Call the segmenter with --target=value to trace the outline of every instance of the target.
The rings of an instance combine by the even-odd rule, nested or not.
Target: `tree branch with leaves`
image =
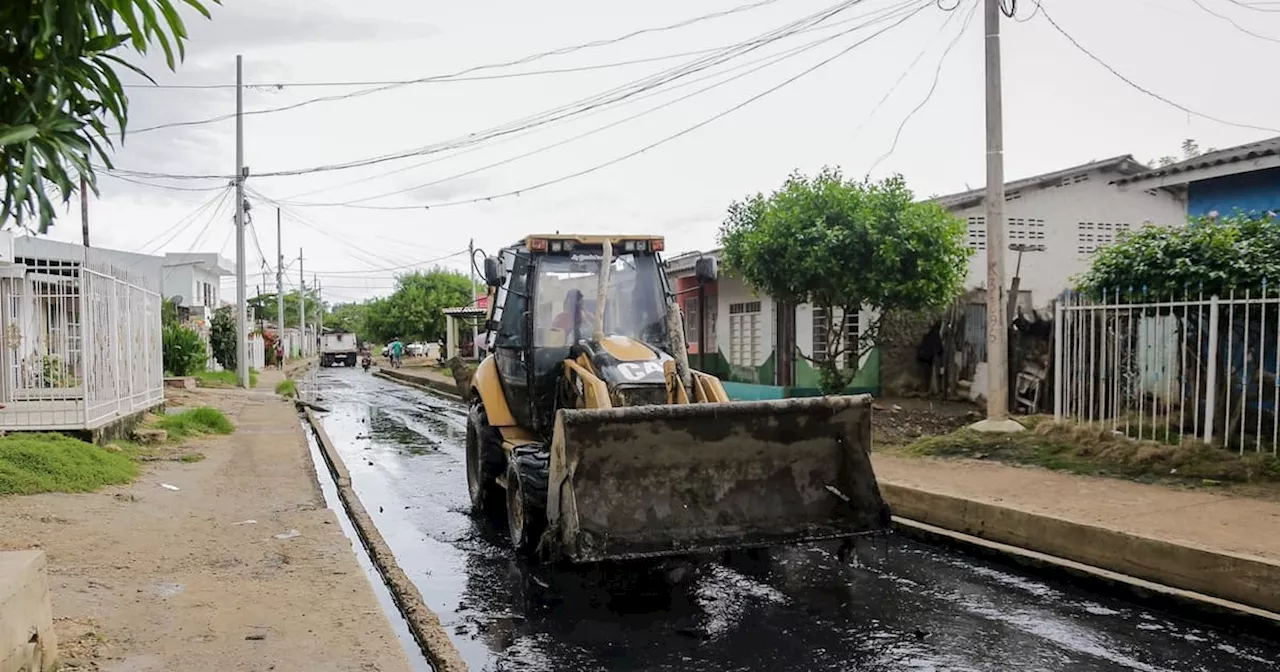
[[[758,194],[730,205],[719,235],[726,273],[737,276],[756,289],[790,305],[810,304],[827,316],[825,352],[804,357],[818,366],[823,393],[841,393],[856,374],[862,357],[874,347],[879,330],[879,316],[890,310],[919,310],[940,307],[952,301],[962,287],[969,251],[965,244],[966,224],[933,201],[917,202],[900,175],[875,182],[846,180],[838,169],[826,168],[811,178],[795,172],[771,195]],[[848,323],[865,308],[873,314],[852,343],[846,338]],[[841,355],[849,356],[853,366],[839,366]]]
[[[183,57],[188,32],[175,4],[185,5],[210,18],[203,0],[5,0],[0,3],[0,178],[3,182],[3,194],[0,198],[0,227],[15,225],[45,233],[55,218],[51,190],[65,205],[76,191],[80,176],[98,194],[93,158],[111,168],[110,151],[115,147],[107,124],[114,124],[123,140],[128,120],[129,101],[117,71],[122,68],[151,80],[146,73],[120,56],[122,49],[145,55],[150,47],[159,44],[171,71]]]

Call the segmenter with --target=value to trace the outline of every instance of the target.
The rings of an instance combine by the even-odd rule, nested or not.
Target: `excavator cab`
[[[652,236],[532,235],[485,261],[484,275],[490,290],[487,356],[472,377],[467,437],[467,482],[474,510],[505,520],[516,549],[579,562],[669,555],[855,536],[887,529],[890,520],[869,462],[871,398],[858,396],[732,403],[718,378],[689,368],[682,320],[661,259],[664,239]]]

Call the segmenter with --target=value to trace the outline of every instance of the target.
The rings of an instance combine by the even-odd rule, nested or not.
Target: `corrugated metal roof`
[[[1005,193],[1033,187],[1049,186],[1073,175],[1099,170],[1119,172],[1123,174],[1131,174],[1147,170],[1147,167],[1135,160],[1130,153],[1009,182],[1005,184]],[[938,197],[933,200],[950,209],[969,205],[976,202],[981,202],[985,197],[986,191],[985,187]]]
[[[1161,177],[1170,177],[1212,167],[1272,156],[1280,155],[1280,136],[1264,140],[1206,153],[1197,157],[1156,169],[1145,171],[1116,180],[1114,184],[1120,185],[1146,179]],[[1193,181],[1191,176],[1187,175],[1187,181]]]

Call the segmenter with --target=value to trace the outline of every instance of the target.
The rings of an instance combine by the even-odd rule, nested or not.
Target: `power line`
[[[927,104],[936,90],[943,66],[947,62],[947,57],[967,30],[982,0],[975,1],[959,31],[945,48],[937,64],[931,86],[924,99],[905,116],[895,132],[893,142],[887,152],[879,157],[866,172],[871,172],[895,151],[905,126],[913,116]]]
[[[847,47],[842,50],[776,85],[694,125],[649,144],[637,150],[579,171],[514,190],[483,197],[445,202],[422,207],[426,209],[478,203],[511,196],[515,196],[589,174],[621,162],[688,134],[732,113],[790,84],[835,60],[874,38],[898,26],[923,11],[928,5],[933,4],[932,0],[928,3],[920,6],[895,23]]]
[[[1270,36],[1255,32],[1241,25],[1234,19],[1224,14],[1219,13],[1209,8],[1199,0],[1190,0],[1203,11],[1228,23],[1239,31],[1256,38],[1275,43],[1280,43],[1280,38]]]
[[[171,231],[174,233],[162,242],[147,249],[143,254],[150,255],[157,253],[174,240],[179,235],[190,227],[203,212],[216,203],[219,209],[231,191],[230,186],[222,187],[222,192],[212,197],[203,204],[158,235],[157,240]]]
[[[749,63],[768,62],[685,95],[649,108],[637,113],[573,136],[506,159],[428,182],[392,191],[342,202],[290,202],[289,205],[309,207],[353,207],[369,209],[399,210],[420,209],[421,205],[407,206],[362,206],[358,204],[377,199],[425,188],[472,175],[496,167],[514,162],[576,141],[660,110],[736,80],[843,36],[892,17],[890,13],[879,19],[803,45]],[[699,81],[726,74],[722,72],[693,81]],[[893,13],[903,13],[902,8],[896,8]]]
[[[1173,107],[1187,114],[1195,116],[1229,126],[1275,133],[1280,133],[1280,129],[1233,122],[1196,111],[1139,85],[1131,79],[1119,72],[1110,65],[1078,42],[1055,21],[1047,10],[1043,8],[1043,3],[1041,3],[1041,13],[1051,26],[1072,44],[1077,49],[1096,62],[1113,75],[1131,87],[1148,96]]]
[[[863,127],[869,122],[903,82],[909,74],[928,52],[933,45],[933,41],[927,41],[924,46],[902,72],[894,83],[863,120],[854,130],[852,135],[856,136]],[[942,37],[948,25],[959,14],[955,11],[960,5],[962,0],[956,0],[956,4],[949,8],[942,6],[941,0],[937,0],[937,4],[939,8],[948,13],[948,17],[939,29],[937,36],[938,40]]]
[[[306,168],[258,173],[256,178],[292,176],[357,168],[466,146],[535,126],[549,123],[580,114],[595,108],[631,97],[688,75],[696,73],[794,34],[803,29],[817,25],[863,0],[844,0],[836,4],[721,51],[714,57],[695,60],[575,102],[477,133],[469,134],[453,140],[406,151],[340,163]],[[115,168],[112,172],[141,177],[180,179],[230,179],[222,175],[183,175],[152,173]]]
[[[530,126],[513,133],[504,135],[486,145],[479,141],[488,140],[483,138],[448,155],[436,156],[427,160],[334,185],[305,191],[281,197],[280,201],[290,204],[292,199],[328,191],[408,171],[474,152],[536,132],[543,126],[553,124],[563,119],[553,119],[543,124]],[[680,89],[742,69],[761,62],[777,58],[779,53],[774,53],[762,58],[750,60],[714,73],[693,79],[661,89],[651,90],[622,101],[615,101],[592,108],[576,115],[579,119],[607,111],[612,107],[633,103]],[[796,32],[796,34],[833,28],[875,15],[901,11],[902,6],[892,7]],[[804,45],[780,53],[785,54],[792,53],[804,49]],[[451,147],[445,147],[431,154],[437,154],[455,149]],[[832,39],[829,37],[805,44],[814,44]],[[465,137],[470,143],[477,134]],[[314,205],[308,203],[292,202],[296,205]],[[858,26],[854,31],[871,24],[867,23]],[[668,105],[685,99],[685,97],[671,101]],[[852,31],[847,30],[840,32],[838,37]],[[633,120],[642,114],[627,118]]]
[[[704,21],[740,13],[775,3],[779,0],[759,0],[755,2],[685,20],[668,25],[637,30],[619,37],[594,41],[534,54],[510,61],[500,63],[475,66],[447,75],[438,75],[411,80],[387,83],[377,87],[335,96],[324,96],[277,108],[244,112],[245,116],[264,114],[290,110],[317,103],[349,99],[402,87],[413,84],[452,79],[476,71],[514,66],[553,56],[561,55],[585,49],[615,44],[645,34],[682,28]],[[207,119],[157,125],[133,131],[139,133],[169,128],[214,123],[234,118],[235,113]]]

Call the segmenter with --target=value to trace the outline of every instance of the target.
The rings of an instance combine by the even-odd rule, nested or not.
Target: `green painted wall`
[[[818,388],[819,375],[814,367],[802,358],[797,363],[796,386],[791,388],[780,387],[773,385],[776,368],[776,352],[771,352],[768,358],[758,367],[732,367],[723,352],[718,351],[707,362],[706,372],[716,376],[722,380],[726,391],[733,400],[753,400],[795,397],[817,396],[821,394]],[[880,395],[880,351],[874,348],[869,354],[863,367],[855,376],[846,390],[850,394],[867,393]],[[690,365],[698,369],[698,357],[690,356]]]

